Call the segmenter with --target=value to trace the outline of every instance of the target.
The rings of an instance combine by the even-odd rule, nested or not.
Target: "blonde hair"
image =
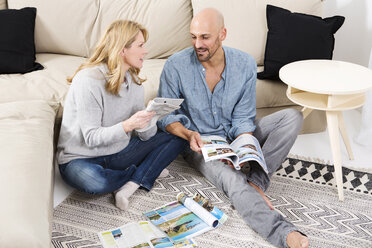
[[[112,94],[117,95],[124,80],[125,74],[122,69],[123,64],[123,60],[120,54],[123,48],[130,48],[136,37],[139,32],[142,32],[146,43],[148,36],[148,32],[143,26],[135,22],[126,20],[116,20],[108,28],[89,59],[79,67],[73,76],[67,78],[67,82],[71,83],[73,79],[80,70],[95,66],[101,63],[105,63],[108,68],[108,79],[105,85],[107,91]],[[130,67],[129,72],[134,82],[140,85],[146,80],[138,77],[140,70],[139,68]]]

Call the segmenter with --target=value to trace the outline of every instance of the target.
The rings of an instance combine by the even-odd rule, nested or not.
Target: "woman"
[[[145,111],[143,81],[138,76],[146,51],[144,44],[147,39],[148,33],[142,26],[135,22],[119,20],[111,24],[92,55],[87,62],[81,65],[72,77],[67,80],[72,83],[65,102],[62,124],[57,149],[57,158],[62,178],[71,186],[83,192],[95,194],[114,192],[115,196],[116,206],[123,210],[128,209],[128,199],[140,186],[150,191],[155,180],[163,170],[184,148],[187,142],[168,133],[158,132],[155,126],[144,132],[134,131],[147,126],[155,113]]]

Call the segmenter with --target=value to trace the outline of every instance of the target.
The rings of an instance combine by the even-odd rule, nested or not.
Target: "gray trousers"
[[[269,177],[259,166],[252,167],[249,175],[246,175],[241,172],[231,168],[227,165],[220,161],[216,160],[205,163],[202,155],[192,151],[185,153],[185,160],[192,166],[199,171],[213,184],[227,195],[235,208],[249,226],[274,245],[280,247],[287,247],[286,238],[289,233],[298,229],[275,210],[271,210],[260,194],[247,181],[253,182],[264,191],[269,187],[271,175],[277,170],[288,154],[297,137],[302,127],[303,117],[301,113],[294,109],[285,109],[256,120],[256,129],[253,134],[260,142],[269,173]]]

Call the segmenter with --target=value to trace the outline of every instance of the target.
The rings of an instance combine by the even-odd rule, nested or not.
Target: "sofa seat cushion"
[[[53,180],[53,131],[56,105],[52,107],[44,101],[26,101],[22,102],[0,103],[0,150],[1,164],[0,183],[2,202],[0,206],[0,218],[2,223],[0,226],[0,233],[5,234],[0,236],[0,247],[50,247],[52,206]]]
[[[278,107],[291,106],[295,104],[287,98],[286,93],[287,85],[283,83],[278,83],[277,81],[267,80],[257,80],[256,89],[256,108]],[[160,80],[160,76],[165,63],[167,59],[152,59],[150,60],[145,60],[143,64],[143,68],[141,69],[140,76],[142,78],[147,78],[147,81],[143,83],[145,90],[145,103],[157,96],[157,92],[159,87]],[[257,71],[262,71],[264,66],[259,66]]]
[[[24,74],[4,74],[0,75],[0,103],[17,101],[36,100],[42,100],[50,102],[61,102],[65,95],[69,87],[66,80],[67,76],[71,76],[82,62],[83,63],[85,59],[81,57],[52,54],[36,54],[37,61],[42,64],[45,68],[44,70],[36,71]]]
[[[257,79],[256,86],[256,107],[258,108],[277,107],[281,107],[295,105],[292,101],[290,101],[286,95],[287,85],[279,81],[271,80],[263,80]],[[263,66],[258,66],[257,70],[260,72],[263,70]]]
[[[287,98],[286,93],[287,85],[283,83],[278,83],[277,81],[267,80],[257,80],[256,89],[256,107],[259,108],[278,107],[291,106],[295,104]],[[147,78],[147,81],[143,83],[145,90],[145,103],[157,96],[157,92],[159,87],[160,80],[160,76],[165,63],[167,59],[152,59],[150,60],[145,60],[143,64],[143,68],[141,69],[140,76],[142,78]],[[259,66],[257,71],[262,71],[264,66]]]

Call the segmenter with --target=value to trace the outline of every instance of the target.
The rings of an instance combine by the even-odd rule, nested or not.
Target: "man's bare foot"
[[[302,235],[301,233],[294,231],[290,233],[289,233],[287,237],[287,245],[291,248],[308,248],[309,246],[309,241],[307,237]]]
[[[248,183],[255,188],[263,198],[268,205],[271,210],[274,210],[274,208],[272,204],[263,191],[257,186],[251,182]]]

